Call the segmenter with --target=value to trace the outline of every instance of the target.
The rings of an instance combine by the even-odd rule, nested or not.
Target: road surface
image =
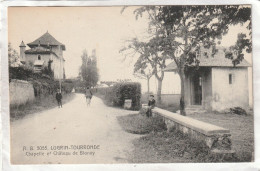
[[[130,134],[122,130],[115,117],[129,114],[137,112],[108,107],[103,104],[102,100],[96,97],[92,98],[91,106],[87,106],[85,98],[83,94],[76,94],[75,98],[61,108],[56,108],[42,112],[30,115],[23,119],[11,122],[11,160],[12,164],[61,164],[114,163],[127,163],[127,154],[130,153],[133,147],[131,141],[140,136],[138,135]]]

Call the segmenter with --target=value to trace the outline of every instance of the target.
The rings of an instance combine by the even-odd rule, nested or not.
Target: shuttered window
[[[229,74],[229,84],[232,84],[233,82],[233,78],[232,74]]]

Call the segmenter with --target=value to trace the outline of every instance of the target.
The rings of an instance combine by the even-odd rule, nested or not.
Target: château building
[[[20,61],[27,66],[33,68],[33,71],[37,73],[41,73],[44,68],[49,68],[53,71],[55,80],[56,79],[63,79],[65,74],[64,65],[65,61],[63,57],[63,51],[65,51],[66,50],[65,45],[56,40],[48,31],[33,42],[26,44],[31,48],[26,50],[26,46],[24,42],[22,41],[19,47],[20,47]]]

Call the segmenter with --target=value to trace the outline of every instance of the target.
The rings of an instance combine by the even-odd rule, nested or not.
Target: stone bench
[[[153,110],[153,116],[158,116],[163,117],[164,120],[167,127],[167,130],[170,131],[174,130],[179,131],[188,136],[190,139],[198,141],[204,143],[212,152],[221,153],[234,153],[231,149],[231,135],[229,130],[215,125],[204,122],[185,116],[155,107]],[[145,104],[143,107],[145,108]]]

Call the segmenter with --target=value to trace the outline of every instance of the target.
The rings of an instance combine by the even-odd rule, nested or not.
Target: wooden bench
[[[170,131],[174,130],[179,131],[188,136],[190,139],[198,141],[203,143],[208,147],[210,148],[212,152],[221,153],[233,153],[235,152],[231,150],[231,135],[229,130],[215,125],[204,122],[185,116],[162,109],[155,107],[153,110],[153,116],[158,116],[163,118],[167,127],[167,130]],[[145,108],[145,104],[143,107]]]

